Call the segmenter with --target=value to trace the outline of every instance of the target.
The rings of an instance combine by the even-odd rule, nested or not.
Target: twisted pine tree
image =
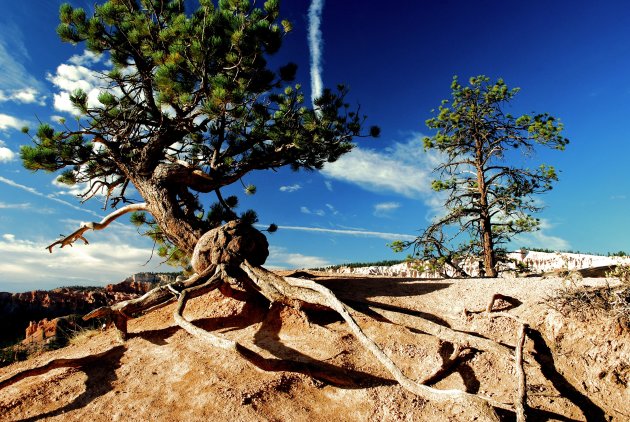
[[[509,89],[501,78],[492,84],[486,76],[470,77],[470,86],[461,86],[456,76],[452,83],[452,101],[444,100],[437,115],[426,122],[428,128],[437,130],[435,135],[424,139],[424,150],[436,150],[445,160],[434,170],[440,177],[431,183],[434,191],[446,193],[445,214],[439,217],[415,240],[408,242],[395,242],[392,247],[399,251],[414,246],[416,258],[452,268],[463,275],[467,275],[459,263],[463,257],[482,256],[483,271],[487,277],[497,277],[497,263],[503,250],[499,247],[518,234],[537,230],[540,223],[532,214],[542,209],[535,199],[535,195],[549,191],[558,177],[554,167],[543,164],[536,168],[518,167],[509,162],[519,150],[526,156],[531,156],[537,145],[563,151],[569,141],[561,135],[563,125],[549,114],[523,115],[517,118],[505,112],[505,108],[518,92],[519,88]]]
[[[197,11],[187,14],[183,1],[111,0],[95,7],[94,16],[88,17],[83,9],[62,4],[57,32],[63,41],[84,44],[89,51],[108,54],[114,68],[102,77],[104,88],[96,102],[89,101],[87,93],[77,89],[70,98],[81,115],[79,128],[57,131],[50,125],[41,125],[34,136],[34,145],[22,147],[21,156],[25,167],[32,170],[63,171],[58,180],[67,183],[88,183],[85,199],[103,191],[112,207],[131,201],[127,193],[132,185],[144,200],[150,217],[140,214],[133,217],[135,224],[150,224],[149,235],[166,245],[161,254],[179,261],[188,257],[202,234],[226,221],[238,218],[252,224],[257,217],[251,210],[237,217],[234,210],[238,202],[236,197],[222,198],[221,189],[242,179],[250,171],[290,166],[294,169],[315,169],[351,150],[353,137],[360,136],[364,117],[350,110],[344,100],[347,90],[341,85],[336,91],[326,90],[312,108],[305,106],[299,84],[292,84],[298,67],[290,62],[276,71],[269,69],[266,58],[278,51],[283,37],[291,28],[290,22],[278,20],[279,1],[267,1],[261,9],[244,0],[221,0],[216,8],[210,0],[200,0]],[[203,195],[209,193],[217,198],[212,204]],[[254,193],[255,187],[247,186],[247,193]],[[370,134],[377,135],[378,129],[373,127]]]

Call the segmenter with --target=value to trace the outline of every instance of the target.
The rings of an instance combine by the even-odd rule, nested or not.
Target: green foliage
[[[608,256],[619,257],[625,257],[629,255],[624,251],[623,250],[621,251],[610,253],[609,251]]]
[[[547,114],[525,115],[515,117],[503,111],[520,89],[509,89],[502,79],[492,82],[485,75],[470,78],[468,87],[461,85],[455,76],[451,85],[451,99],[442,101],[435,116],[426,121],[427,126],[435,131],[434,135],[423,140],[424,149],[436,151],[443,161],[435,170],[438,176],[431,184],[433,190],[446,194],[445,214],[440,216],[414,241],[393,243],[392,247],[397,251],[413,246],[415,257],[421,260],[438,260],[459,270],[456,261],[461,256],[483,256],[486,274],[495,276],[498,256],[502,252],[498,245],[506,243],[517,234],[537,230],[541,222],[530,214],[542,209],[533,196],[550,190],[558,178],[555,168],[544,164],[534,169],[518,167],[510,163],[516,151],[530,157],[538,145],[563,151],[569,141],[561,135],[563,126],[557,119]]]
[[[138,192],[149,202],[147,195],[156,194],[164,203],[159,220],[177,220],[177,224],[160,227],[155,219],[135,215],[132,222],[147,229],[144,233],[159,243],[158,253],[169,261],[181,261],[192,248],[188,239],[196,237],[172,233],[177,229],[198,235],[224,221],[238,218],[234,211],[236,204],[221,198],[221,189],[235,182],[244,183],[246,194],[255,194],[256,188],[241,181],[249,172],[288,166],[294,169],[321,169],[324,163],[334,161],[353,148],[353,138],[361,135],[365,117],[351,110],[345,99],[348,91],[342,84],[335,90],[325,89],[312,108],[306,102],[300,84],[294,82],[297,67],[293,62],[272,70],[266,60],[280,49],[284,35],[291,30],[291,24],[279,18],[279,0],[269,0],[262,4],[248,0],[198,0],[196,10],[186,10],[184,1],[111,0],[95,5],[93,16],[67,3],[60,7],[57,33],[64,42],[83,44],[89,51],[105,55],[114,67],[102,77],[103,90],[94,104],[82,90],[74,91],[70,98],[79,115],[76,129],[59,131],[44,123],[33,137],[33,144],[21,148],[21,159],[29,170],[63,171],[60,180],[66,183],[87,183],[90,188],[82,197],[86,200],[103,191],[111,207],[136,200],[128,192]],[[255,213],[247,211],[240,216],[250,222],[258,221]],[[367,135],[378,136],[379,130],[374,126]],[[215,202],[205,194],[215,194]]]
[[[317,271],[325,271],[334,270],[345,267],[350,268],[358,268],[376,266],[390,266],[394,265],[399,264],[406,261],[396,260],[380,260],[382,261],[368,262],[355,262],[333,265],[325,267],[310,268],[310,270]]]

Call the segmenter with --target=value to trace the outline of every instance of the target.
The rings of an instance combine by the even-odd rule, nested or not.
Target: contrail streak
[[[325,233],[344,235],[363,237],[373,237],[388,240],[406,240],[410,241],[416,239],[416,236],[404,234],[381,232],[354,230],[330,229],[313,227],[291,226],[278,226],[279,229],[284,230],[288,230],[303,231]],[[268,226],[258,225],[257,226],[266,228]]]
[[[308,27],[308,41],[310,53],[311,96],[314,104],[314,100],[322,95],[323,86],[322,79],[322,69],[321,60],[323,45],[322,33],[320,28],[322,12],[324,4],[324,0],[312,0],[309,10],[308,17],[309,22]]]

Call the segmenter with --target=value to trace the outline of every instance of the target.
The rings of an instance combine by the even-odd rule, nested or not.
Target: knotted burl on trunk
[[[246,260],[253,265],[258,266],[263,265],[269,254],[269,245],[265,235],[250,225],[235,220],[229,222],[222,226],[206,232],[198,241],[193,251],[191,265],[195,273],[200,274],[210,267],[216,267],[222,264],[234,268],[238,268],[242,262]]]

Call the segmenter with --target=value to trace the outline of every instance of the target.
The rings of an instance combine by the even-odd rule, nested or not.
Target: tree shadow
[[[432,279],[404,278],[376,277],[350,277],[346,278],[336,277],[318,277],[314,281],[332,290],[338,298],[344,301],[348,300],[361,301],[373,297],[409,297],[418,296],[433,292],[437,290],[448,288],[452,283],[443,282],[443,280],[437,282]]]
[[[136,332],[128,333],[127,339],[141,338],[150,342],[156,345],[160,346],[168,344],[165,340],[169,338],[182,328],[176,326],[166,327],[166,328]]]
[[[261,326],[254,336],[254,343],[259,347],[267,351],[279,359],[266,359],[257,354],[253,357],[251,350],[249,355],[254,359],[253,363],[262,369],[269,371],[287,371],[302,373],[335,386],[345,388],[363,388],[372,386],[393,385],[397,383],[393,380],[381,377],[357,370],[338,366],[312,358],[288,346],[282,342],[279,336],[282,325],[281,311],[285,305],[273,304],[266,314]]]
[[[219,331],[224,332],[241,329],[256,324],[261,324],[254,337],[254,344],[272,354],[276,358],[267,358],[241,344],[237,345],[237,352],[248,361],[263,371],[275,372],[285,371],[304,374],[316,379],[338,387],[349,388],[362,388],[366,386],[385,385],[396,384],[393,380],[376,376],[365,372],[344,368],[314,359],[284,345],[278,335],[282,323],[280,312],[284,305],[277,304],[270,307],[268,303],[260,302],[244,303],[241,313],[229,316],[205,318],[192,321],[194,325],[207,331],[214,332]]]
[[[534,342],[534,358],[538,363],[544,376],[548,379],[562,396],[568,399],[581,410],[588,421],[606,421],[605,412],[588,397],[581,392],[575,387],[556,369],[552,352],[551,351],[540,332],[534,329],[530,328],[528,332],[528,337]]]
[[[70,403],[58,409],[42,414],[20,420],[23,422],[40,420],[64,414],[66,412],[83,408],[97,398],[111,391],[113,381],[117,380],[116,371],[121,365],[121,360],[125,353],[126,347],[122,345],[113,348],[103,353],[76,359],[64,359],[65,364],[56,366],[57,367],[75,367],[79,368],[86,374],[87,378],[85,382],[85,390]]]
[[[439,372],[433,376],[425,380],[424,385],[433,385],[452,374],[454,372],[458,373],[461,377],[465,387],[465,391],[472,394],[478,393],[480,388],[480,383],[474,372],[473,368],[467,363],[469,361],[475,356],[476,352],[465,353],[460,355],[450,362],[450,358],[454,350],[453,344],[448,342],[442,342],[439,349],[439,353],[442,359],[444,365],[449,365],[447,369]]]

